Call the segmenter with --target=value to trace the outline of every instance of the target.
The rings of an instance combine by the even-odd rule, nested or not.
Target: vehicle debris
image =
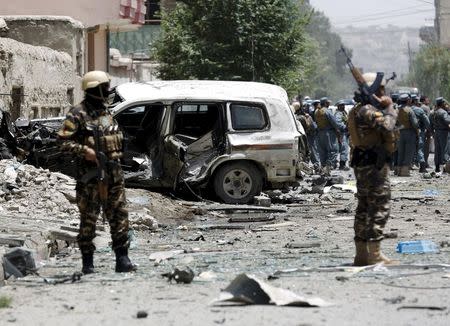
[[[331,304],[318,297],[311,298],[307,298],[285,289],[275,287],[264,282],[252,275],[240,274],[222,291],[220,296],[216,301],[216,303],[223,302],[230,302],[239,303],[245,305],[250,305],[254,304],[263,305],[289,306],[314,307],[323,307],[328,306]]]
[[[148,316],[148,312],[143,310],[141,310],[137,312],[136,317],[136,318],[140,319],[143,318],[147,318]]]
[[[172,271],[167,273],[162,274],[163,277],[167,277],[168,278],[168,282],[170,282],[173,280],[175,280],[177,284],[180,283],[189,284],[193,281],[194,277],[194,273],[191,268],[187,267],[183,269],[176,268]]]
[[[35,261],[30,251],[23,248],[16,248],[3,255],[2,263],[5,275],[5,280],[12,276],[18,278],[23,277],[27,275],[36,271],[36,266]]]

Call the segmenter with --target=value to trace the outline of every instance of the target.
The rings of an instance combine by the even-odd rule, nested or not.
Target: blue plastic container
[[[397,245],[396,251],[399,253],[407,254],[426,253],[439,253],[439,249],[438,247],[433,241],[429,240],[417,240],[415,241],[407,241],[399,242]]]

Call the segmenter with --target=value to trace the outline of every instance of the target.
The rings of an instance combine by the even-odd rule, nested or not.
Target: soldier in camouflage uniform
[[[136,269],[128,257],[129,242],[128,237],[128,213],[125,207],[126,202],[125,197],[123,172],[119,160],[122,155],[123,136],[117,124],[105,106],[109,88],[110,77],[103,71],[92,71],[85,74],[82,80],[82,87],[85,92],[85,98],[81,103],[70,110],[58,134],[61,143],[61,149],[72,153],[78,157],[79,169],[77,174],[76,195],[77,203],[80,213],[80,228],[77,240],[82,256],[82,272],[86,274],[94,272],[93,256],[95,249],[93,242],[97,220],[101,206],[105,217],[109,222],[112,240],[112,246],[116,256],[116,272],[128,272]],[[101,136],[98,144],[107,157],[106,172],[106,186],[107,198],[103,205],[100,202],[100,190],[97,177],[98,165],[98,157],[94,149],[96,140],[93,130],[99,130]]]
[[[383,230],[388,219],[390,211],[390,201],[389,164],[395,149],[396,141],[398,137],[395,127],[397,118],[397,114],[393,107],[392,100],[385,95],[384,82],[375,94],[382,100],[379,108],[369,104],[364,105],[359,103],[349,112],[348,125],[352,155],[351,165],[354,169],[357,185],[357,191],[358,205],[356,210],[354,226],[356,253],[354,265],[361,266],[374,264],[382,262],[388,264],[393,262],[381,253],[380,245],[383,238]],[[377,74],[367,73],[362,76],[370,87],[375,80]]]

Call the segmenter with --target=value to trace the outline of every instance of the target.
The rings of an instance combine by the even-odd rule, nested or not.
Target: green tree
[[[412,66],[411,72],[407,78],[409,84],[419,88],[420,92],[433,98],[440,96],[443,96],[448,99],[450,98],[450,50],[437,44],[424,45],[415,56]]]
[[[332,31],[330,21],[322,12],[314,11],[306,30],[310,38],[316,43],[315,47],[317,52],[314,64],[316,68],[315,73],[312,78],[312,89],[310,95],[316,98],[327,96],[334,99],[347,97],[352,93],[355,88],[355,84],[350,74],[346,65],[346,59],[339,50],[342,44],[340,36]],[[351,56],[351,49],[349,53]]]
[[[308,22],[309,12],[299,1],[289,0],[183,0],[178,2],[176,9],[163,15],[162,36],[155,49],[156,58],[161,64],[159,71],[161,79],[211,79],[256,81],[280,84],[291,93],[301,91],[303,82],[308,84],[312,73],[311,69],[317,49],[316,45],[305,35],[305,27]]]

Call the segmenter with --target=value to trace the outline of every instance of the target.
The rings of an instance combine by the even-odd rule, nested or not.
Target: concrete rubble
[[[275,299],[264,303],[314,305],[331,302],[336,305],[302,310],[302,320],[319,324],[359,324],[353,318],[355,310],[365,310],[374,324],[390,324],[391,320],[445,325],[448,309],[442,309],[448,300],[449,258],[448,244],[450,240],[447,230],[450,220],[447,213],[448,174],[425,181],[416,173],[409,179],[392,177],[392,216],[387,225],[383,249],[388,256],[401,261],[399,266],[385,266],[353,267],[353,221],[356,202],[353,177],[348,171],[327,177],[306,174],[296,187],[264,192],[271,201],[270,207],[253,205],[226,205],[217,203],[180,200],[141,189],[126,189],[132,229],[130,256],[139,266],[138,272],[127,275],[114,274],[114,257],[110,249],[108,229],[99,222],[97,230],[95,262],[96,274],[77,277],[81,264],[76,244],[78,222],[73,179],[64,175],[22,164],[14,160],[1,160],[0,165],[1,204],[0,255],[12,250],[8,246],[24,247],[36,252],[36,264],[40,276],[32,275],[4,281],[2,292],[13,298],[13,309],[0,309],[0,318],[13,319],[24,324],[33,324],[28,316],[36,316],[43,308],[36,304],[27,304],[29,298],[37,298],[29,289],[38,289],[40,300],[45,307],[54,305],[57,289],[65,289],[60,309],[47,309],[46,319],[56,321],[67,316],[78,322],[86,322],[81,312],[90,311],[91,322],[101,323],[106,311],[91,311],[92,295],[106,302],[118,302],[114,306],[127,322],[137,318],[136,312],[145,311],[150,322],[195,315],[206,324],[254,324],[256,319],[264,324],[283,325],[298,319],[298,309],[271,308],[264,305],[228,308],[226,304],[249,303],[248,296],[222,292],[239,275],[247,275],[243,280],[257,286],[261,299],[267,291],[275,291]],[[440,246],[439,254],[402,255],[395,250],[399,241],[430,239]],[[233,302],[208,305],[224,295]],[[389,320],[375,313],[381,309],[390,311]],[[28,204],[33,215],[21,213]],[[103,304],[110,315],[117,311]],[[321,297],[321,301],[309,301],[313,296]],[[48,203],[58,200],[58,207]]]

